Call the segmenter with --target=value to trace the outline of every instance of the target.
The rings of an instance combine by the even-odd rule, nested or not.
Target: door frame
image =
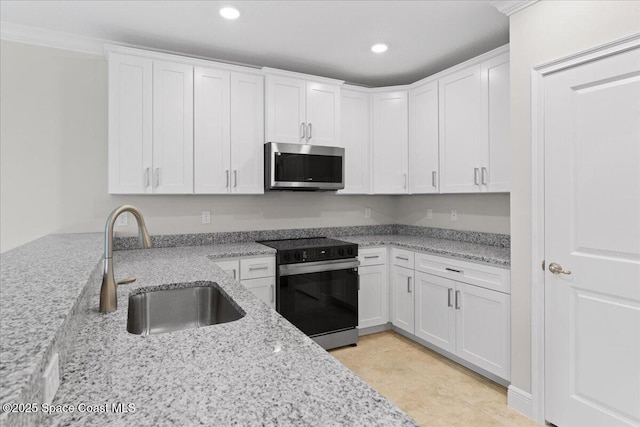
[[[536,66],[531,71],[531,236],[531,378],[531,405],[528,415],[538,422],[545,423],[545,309],[544,303],[545,291],[545,278],[542,263],[545,258],[545,228],[544,145],[544,79],[550,74],[640,47],[640,33],[627,37]]]

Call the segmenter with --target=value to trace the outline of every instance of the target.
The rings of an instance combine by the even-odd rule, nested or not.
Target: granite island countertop
[[[122,251],[113,254],[116,278],[134,276],[137,282],[118,289],[118,311],[108,314],[98,314],[99,284],[89,286],[74,316],[80,326],[74,334],[62,373],[61,385],[52,404],[76,406],[74,412],[52,414],[39,419],[41,424],[52,425],[283,425],[416,425],[412,420],[323,349],[216,266],[211,258],[273,254],[273,249],[254,243]],[[128,293],[139,288],[193,282],[215,282],[245,313],[244,317],[234,322],[143,337],[126,332]],[[114,403],[133,404],[135,412],[78,412],[78,405],[99,410]],[[36,416],[27,416],[19,420],[21,424],[33,424]]]

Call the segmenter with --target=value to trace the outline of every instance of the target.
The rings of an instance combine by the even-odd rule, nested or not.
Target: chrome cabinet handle
[[[234,188],[237,188],[238,182],[238,171],[236,170],[232,171],[234,172]]]
[[[403,173],[403,188],[407,189],[407,174],[405,173]]]
[[[271,290],[271,303],[275,302],[274,301],[275,288],[273,284],[271,286],[270,284]]]
[[[549,264],[549,271],[555,275],[560,274],[568,275],[572,274],[572,272],[568,270],[564,270],[562,266],[557,263],[553,262]]]
[[[481,170],[481,181],[483,185],[486,185],[487,183],[487,176],[488,172],[486,167],[482,167]]]
[[[448,307],[452,307],[452,298],[453,288],[448,288],[448,300],[447,305]]]
[[[460,273],[464,272],[462,270],[458,270],[446,267],[445,270],[451,272]]]
[[[145,170],[144,177],[145,187],[149,187],[150,183],[150,169],[148,166]]]
[[[474,168],[474,183],[475,185],[479,185],[479,168]]]
[[[434,187],[438,186],[436,184],[436,176],[437,172],[436,171],[432,171],[432,186]]]
[[[159,186],[160,182],[160,168],[155,168],[154,175],[154,186],[157,187]]]
[[[225,171],[226,175],[226,186],[224,187],[228,188],[230,184],[230,171],[228,170]]]
[[[460,309],[460,291],[456,290],[455,295],[455,309]]]
[[[235,268],[233,270],[232,268],[233,276],[234,281],[237,277],[237,272]]]
[[[408,277],[407,284],[407,292],[410,293],[412,292],[411,285],[411,277]]]
[[[310,122],[308,125],[308,133],[307,140],[310,140],[312,137],[312,125]]]
[[[407,261],[410,260],[407,257],[395,256],[396,259]]]
[[[301,125],[301,140],[304,140],[306,136],[306,127],[304,122],[302,122]]]
[[[369,256],[364,256],[365,259],[374,259],[379,258],[379,255],[373,255]]]
[[[268,269],[268,265],[264,264],[256,267],[250,266],[249,269],[250,271],[257,270],[264,270]]]

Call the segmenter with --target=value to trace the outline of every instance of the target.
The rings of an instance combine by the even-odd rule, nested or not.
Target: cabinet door
[[[275,309],[275,277],[267,277],[263,278],[251,279],[245,280],[240,281],[245,287],[269,306],[270,308]]]
[[[373,194],[402,194],[407,192],[408,180],[407,170],[408,156],[408,115],[407,92],[376,93],[372,95],[373,119],[373,142],[372,146],[373,152],[372,172],[373,178]]]
[[[414,332],[414,271],[406,268],[396,266],[392,266],[391,284],[392,288],[392,323],[397,327],[413,334]]]
[[[193,193],[193,67],[175,63],[154,61],[153,66],[153,179],[154,193],[167,194],[182,194]]]
[[[359,328],[364,328],[374,326],[383,325],[388,322],[388,270],[386,265],[373,265],[375,266],[360,267],[358,272],[359,274],[360,287],[358,300]]]
[[[228,260],[224,261],[219,261],[214,263],[223,270],[225,274],[231,277],[235,280],[239,280],[240,276],[239,275],[239,260]]]
[[[306,138],[307,142],[316,145],[340,146],[341,122],[341,88],[335,85],[307,82],[306,120],[307,125]]]
[[[481,160],[479,150],[482,129],[481,88],[481,66],[477,65],[446,76],[439,80],[440,164],[440,193],[451,193],[479,192]]]
[[[416,271],[415,318],[416,316],[415,335],[455,355],[456,347],[456,336],[454,300],[456,281],[422,273]]]
[[[109,194],[139,194],[151,192],[152,142],[152,60],[116,54],[109,54],[109,79],[108,94],[109,100],[108,147]]]
[[[409,193],[416,194],[438,193],[439,154],[438,111],[438,83],[434,81],[418,87],[409,92],[410,102],[409,109],[410,113],[409,156]]]
[[[267,127],[267,141],[272,142],[295,143],[306,143],[306,81],[278,76],[266,76],[266,105]]]
[[[456,282],[457,289],[455,298],[456,318],[457,355],[470,362],[506,380],[510,380],[510,296],[502,293],[485,289],[471,285]]]
[[[342,99],[341,111],[342,145],[345,149],[345,189],[337,192],[341,194],[366,194],[370,192],[370,147],[369,94],[361,92],[348,90],[342,90],[341,101]]]
[[[263,147],[264,141],[264,81],[262,76],[239,73],[233,72],[231,76],[231,158],[232,179],[231,190],[233,194],[264,194],[264,163],[263,159],[264,153]]]
[[[198,67],[194,71],[194,100],[195,104],[194,115],[194,192],[200,194],[225,194],[229,192],[230,178],[230,107],[229,72],[220,70]]]
[[[482,63],[482,74],[484,82],[482,87],[483,125],[487,127],[483,133],[481,181],[483,189],[490,192],[509,192],[511,185],[510,151],[509,136],[510,110],[510,89],[509,54],[505,54]]]

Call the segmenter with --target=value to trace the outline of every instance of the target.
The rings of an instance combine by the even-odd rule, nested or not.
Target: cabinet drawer
[[[448,278],[462,282],[505,293],[510,294],[510,270],[502,268],[440,257],[421,253],[415,254],[415,269],[418,271],[439,276]]]
[[[392,248],[391,255],[391,260],[393,264],[399,266],[404,267],[410,269],[414,269],[414,254],[412,251],[396,248]]]
[[[377,248],[363,249],[359,250],[358,260],[360,261],[360,266],[379,265],[386,264],[387,260],[387,249],[383,247],[381,248]]]
[[[240,262],[240,276],[241,280],[275,276],[275,257],[272,256],[268,257],[254,258],[242,259]]]

